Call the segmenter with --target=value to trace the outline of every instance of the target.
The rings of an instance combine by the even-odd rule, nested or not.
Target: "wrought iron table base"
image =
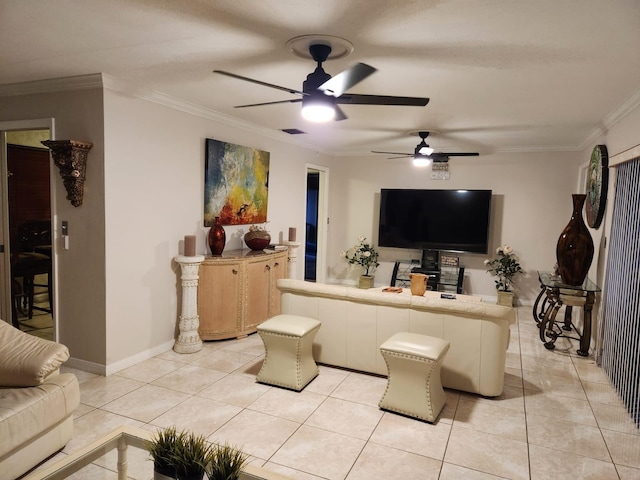
[[[550,350],[554,349],[556,340],[561,337],[573,339],[580,341],[580,346],[576,353],[581,356],[588,356],[591,333],[591,315],[595,298],[595,292],[587,291],[585,296],[579,296],[575,299],[584,299],[583,309],[584,313],[584,326],[581,334],[572,322],[573,305],[566,305],[561,298],[560,289],[548,287],[543,285],[540,293],[535,301],[533,311],[534,319],[538,325],[540,338],[546,348]],[[556,317],[559,310],[564,304],[565,310],[563,321],[556,321]],[[575,331],[578,336],[571,336],[563,332]],[[562,295],[570,299],[572,295]],[[541,298],[542,303],[539,309]]]

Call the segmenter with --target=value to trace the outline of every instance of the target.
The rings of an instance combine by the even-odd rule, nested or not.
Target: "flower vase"
[[[372,275],[362,275],[359,277],[358,284],[358,288],[365,289],[373,288],[374,284],[374,276]]]
[[[220,256],[225,246],[226,240],[226,236],[225,231],[221,224],[220,225],[219,217],[215,217],[214,221],[214,225],[210,228],[208,236],[208,242],[213,256]]]
[[[582,211],[586,197],[584,194],[573,194],[573,210],[571,218],[569,222],[562,232],[557,243],[556,253],[559,273],[563,283],[573,286],[578,286],[582,284],[588,273],[594,254],[594,248],[593,241],[582,216]]]

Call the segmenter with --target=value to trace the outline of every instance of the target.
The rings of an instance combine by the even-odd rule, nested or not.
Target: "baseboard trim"
[[[65,367],[75,368],[87,372],[103,376],[109,376],[131,366],[154,357],[159,354],[163,353],[172,349],[175,341],[171,340],[155,347],[138,353],[134,355],[110,364],[104,365],[79,359],[72,357],[65,363]]]

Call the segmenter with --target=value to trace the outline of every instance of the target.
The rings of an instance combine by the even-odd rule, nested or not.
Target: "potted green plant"
[[[514,277],[518,274],[523,274],[524,272],[519,263],[519,257],[513,251],[512,247],[508,245],[497,247],[496,253],[499,257],[491,260],[487,259],[483,262],[487,267],[487,272],[496,276],[495,282],[498,293],[498,304],[508,306],[513,306],[513,293],[511,289],[513,285]]]
[[[211,452],[211,446],[203,435],[197,435],[191,432],[182,432],[178,437],[173,451],[171,454],[171,461],[175,468],[178,480],[202,480],[204,476]]]
[[[163,430],[159,430],[153,435],[151,440],[147,444],[147,449],[151,456],[154,463],[154,480],[176,479],[176,472],[172,457],[179,435],[174,426]]]
[[[360,276],[358,286],[360,288],[369,288],[373,287],[374,273],[376,267],[379,266],[378,259],[378,253],[373,245],[367,242],[366,236],[362,235],[358,237],[358,243],[347,251],[342,251],[340,255],[347,260],[350,265],[358,265],[365,268],[365,274]]]
[[[216,444],[211,448],[207,473],[209,480],[238,480],[241,470],[247,464],[249,456],[236,447],[225,443],[223,444]]]

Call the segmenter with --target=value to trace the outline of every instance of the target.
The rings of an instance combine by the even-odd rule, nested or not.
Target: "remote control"
[[[456,299],[456,295],[454,294],[452,294],[442,293],[441,296],[442,299]]]

